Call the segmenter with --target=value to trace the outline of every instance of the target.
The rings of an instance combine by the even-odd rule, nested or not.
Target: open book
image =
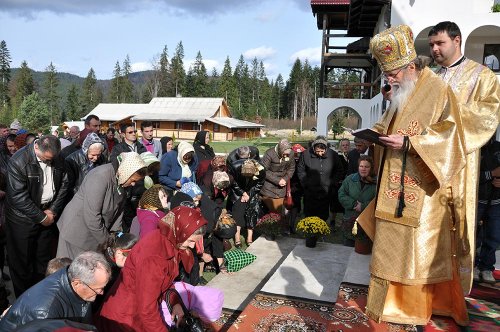
[[[382,137],[387,137],[387,135],[379,133],[369,128],[360,128],[362,129],[353,130],[351,133],[352,135],[373,143],[383,146],[385,146],[385,144],[380,141],[379,138]]]

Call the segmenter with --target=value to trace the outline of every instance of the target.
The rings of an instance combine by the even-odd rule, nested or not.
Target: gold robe
[[[405,189],[405,207],[402,218],[395,217],[398,200],[402,161],[402,151],[376,148],[376,155],[384,154],[379,169],[379,187],[375,212],[376,222],[376,230],[370,267],[371,277],[367,308],[367,314],[374,319],[409,324],[426,324],[432,312],[432,292],[422,288],[426,295],[426,299],[419,298],[419,293],[410,292],[403,298],[399,292],[392,292],[390,284],[416,286],[449,282],[456,279],[456,263],[453,259],[454,234],[451,210],[447,203],[452,181],[456,179],[465,165],[465,146],[458,104],[452,89],[429,69],[425,68],[420,74],[413,92],[400,111],[388,110],[373,128],[382,133],[409,136],[411,147],[407,157],[406,171],[404,175]],[[387,310],[393,295],[410,308],[414,307],[417,300],[425,301],[423,313],[393,310]],[[465,301],[460,293],[462,304],[460,310],[465,309]],[[449,314],[446,309],[440,314]],[[401,308],[399,303],[394,307]],[[466,181],[462,178],[457,180]]]
[[[449,84],[457,97],[460,108],[460,112],[464,133],[464,139],[466,150],[466,166],[456,180],[465,178],[465,181],[453,181],[452,187],[456,211],[456,217],[460,222],[457,245],[457,252],[459,263],[460,276],[463,290],[465,294],[469,294],[472,284],[472,275],[475,250],[470,250],[475,248],[475,234],[477,203],[477,193],[479,174],[480,148],[493,136],[498,127],[500,114],[500,84],[495,74],[488,68],[470,59],[466,59],[458,65],[450,68],[440,67],[437,73],[445,82]]]

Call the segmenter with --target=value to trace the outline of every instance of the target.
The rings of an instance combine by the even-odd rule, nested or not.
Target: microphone
[[[391,91],[391,87],[392,88],[390,84],[385,84],[383,87],[384,91],[387,92]]]

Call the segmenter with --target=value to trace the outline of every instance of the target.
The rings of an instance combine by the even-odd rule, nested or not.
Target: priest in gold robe
[[[437,73],[444,81],[450,85],[458,99],[464,133],[466,153],[466,166],[452,186],[454,192],[456,217],[459,221],[459,251],[457,252],[462,286],[465,294],[469,294],[472,283],[472,272],[475,250],[469,250],[474,247],[477,204],[477,196],[480,150],[496,132],[499,123],[500,105],[500,84],[495,74],[487,67],[465,57],[461,52],[462,35],[458,26],[454,22],[446,21],[439,23],[430,30],[428,36],[430,52],[435,62],[439,65]],[[457,180],[466,178],[464,182]],[[477,276],[481,271],[476,271]]]
[[[459,276],[459,266],[457,260],[458,236],[457,220],[452,204],[454,191],[452,187],[455,180],[465,181],[462,171],[466,163],[466,149],[458,102],[451,88],[417,58],[411,29],[406,24],[385,30],[371,39],[370,48],[392,88],[391,105],[373,129],[388,136],[380,139],[386,144],[385,148],[376,148],[375,155],[381,162],[379,169],[379,185],[375,205],[375,233],[370,271],[371,275],[366,313],[375,320],[406,324],[426,325],[433,313],[451,316],[461,325],[469,323]]]

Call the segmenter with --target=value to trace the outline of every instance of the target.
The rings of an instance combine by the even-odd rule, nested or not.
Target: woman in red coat
[[[99,331],[143,331],[168,332],[167,328],[162,319],[160,302],[166,290],[173,287],[173,280],[178,276],[179,261],[181,261],[189,274],[194,262],[191,250],[197,241],[201,240],[205,231],[206,221],[198,210],[183,206],[179,206],[168,213],[159,223],[159,229],[152,232],[139,241],[132,250],[119,277],[111,289],[96,320]],[[181,320],[183,315],[179,303],[173,306],[173,316],[177,315]]]

